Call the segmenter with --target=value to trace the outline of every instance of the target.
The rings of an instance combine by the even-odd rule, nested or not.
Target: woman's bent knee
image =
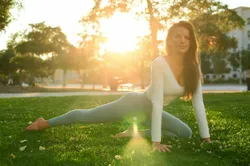
[[[189,138],[192,137],[192,130],[188,127],[186,135],[188,139]]]
[[[179,133],[179,137],[186,138],[190,138],[192,135],[192,129],[191,131],[190,127],[186,126],[188,127],[184,127],[186,128],[184,129]]]

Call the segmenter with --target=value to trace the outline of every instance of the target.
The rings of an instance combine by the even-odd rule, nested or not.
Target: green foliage
[[[15,55],[14,51],[10,49],[6,49],[8,50],[2,50],[0,53],[0,73],[5,74],[3,75],[7,76],[15,72],[17,68],[17,66],[15,64],[11,63],[11,60]]]
[[[201,57],[200,55],[201,61],[201,69],[203,74],[213,73],[212,72],[212,68],[211,67],[212,63],[210,61],[210,55],[206,54],[205,52],[201,52]]]
[[[241,53],[242,63],[242,67],[245,71],[246,70],[250,69],[250,51],[248,50],[242,50]],[[240,53],[238,50],[237,52],[231,53],[230,57],[229,59],[232,66],[236,68],[240,67]]]
[[[158,49],[157,45],[159,44],[156,38],[158,31],[165,28],[167,23],[172,23],[175,18],[179,18],[189,20],[193,23],[196,32],[199,45],[199,49],[204,52],[217,54],[218,53],[222,54],[226,54],[230,48],[237,48],[237,42],[235,38],[232,38],[226,35],[228,31],[238,28],[244,28],[244,20],[238,15],[236,11],[229,9],[227,5],[224,5],[219,2],[215,0],[208,1],[206,0],[165,0],[160,2],[152,0],[148,0],[145,2],[148,5],[143,9],[136,11],[135,15],[139,17],[145,17],[148,21],[151,32],[150,36],[151,44],[149,48],[152,52],[153,57],[158,56]],[[96,0],[94,6],[91,11],[82,21],[85,27],[90,27],[95,30],[98,31],[100,27],[100,19],[103,18],[110,17],[116,12],[121,10],[120,6],[115,5],[115,1],[109,1],[109,4],[103,4],[100,0]],[[132,4],[140,3],[133,1],[127,0],[122,2],[128,6]],[[206,61],[207,66],[209,66],[208,61]],[[118,0],[117,3],[121,3]],[[141,0],[141,4],[143,3]]]
[[[245,70],[249,70],[250,68],[250,51],[248,50],[244,50],[242,53],[242,65],[244,69]]]
[[[230,72],[230,68],[225,67],[227,66],[227,64],[225,60],[223,56],[222,58],[220,55],[216,55],[212,57],[213,65],[213,73],[218,74],[228,73]]]
[[[32,56],[15,56],[15,57],[11,59],[11,63],[15,64],[19,69],[26,71],[34,77],[43,77],[47,76],[49,71],[48,66],[46,62],[46,60],[44,60],[38,57]],[[49,74],[51,74],[50,72]]]
[[[220,74],[229,73],[231,69],[227,67],[227,62],[224,55],[218,53],[214,55],[210,53],[210,54],[206,52],[201,52],[201,65],[202,73],[205,74],[213,73],[214,74]],[[210,66],[214,65],[213,66],[213,67]]]
[[[16,52],[26,56],[28,54],[40,56],[49,53],[59,54],[59,53],[67,51],[70,45],[67,40],[66,36],[61,30],[61,28],[48,26],[43,22],[35,24],[30,24],[30,29],[27,29],[27,34],[24,35],[21,42],[18,43],[15,47]]]
[[[170,165],[175,166],[179,165],[196,166],[204,165],[213,166],[220,166],[224,165],[233,166],[237,165],[244,166],[250,164],[250,126],[249,107],[250,93],[236,93],[232,94],[204,94],[204,100],[206,108],[208,123],[213,144],[201,144],[201,142],[196,121],[191,102],[184,102],[178,99],[163,109],[179,118],[189,125],[193,131],[193,136],[189,139],[181,139],[164,137],[162,141],[163,143],[172,145],[171,153],[153,153],[147,148],[150,148],[150,138],[147,138],[143,141],[134,142],[131,138],[117,139],[111,138],[110,135],[115,134],[124,130],[131,125],[130,121],[125,120],[120,122],[84,125],[78,124],[56,127],[39,132],[25,132],[24,128],[28,125],[28,121],[32,121],[41,116],[47,119],[58,116],[76,108],[89,109],[119,99],[120,96],[86,96],[64,97],[24,98],[20,98],[0,99],[0,129],[1,133],[0,142],[1,147],[0,152],[1,159],[0,165],[99,165],[122,165],[126,166],[149,165]],[[19,151],[19,147],[27,145],[25,151]],[[39,150],[40,146],[45,147],[44,151]],[[20,144],[20,140],[26,140],[28,141]]]
[[[133,1],[134,0],[109,0],[109,2],[107,3],[101,1],[103,0],[95,0],[94,3],[95,3],[91,10],[87,16],[83,17],[82,21],[84,22],[89,21],[97,23],[98,22],[99,24],[100,18],[108,18],[112,16],[117,11],[123,12],[127,12],[131,9]]]
[[[22,9],[22,6],[21,1],[17,0],[0,0],[0,32],[4,30],[5,30],[5,29],[9,23],[13,20],[13,18],[11,14],[10,10],[16,7],[20,9],[21,7]]]
[[[7,44],[8,50],[0,58],[9,57],[4,59],[5,66],[0,69],[2,71],[12,71],[20,73],[15,75],[20,75],[21,82],[28,78],[33,85],[34,83],[35,77],[46,77],[52,74],[55,69],[58,68],[67,69],[72,68],[74,58],[69,58],[74,54],[73,50],[76,49],[68,43],[66,36],[59,27],[55,27],[47,26],[44,22],[40,22],[42,23],[30,24],[30,28],[27,29],[22,32],[19,32],[13,35]],[[41,56],[48,56],[45,60]],[[10,74],[5,72],[4,74]]]
[[[227,5],[223,5],[219,2],[215,0],[208,1],[206,0],[174,0],[169,8],[168,13],[170,18],[182,18],[189,20],[193,23],[195,30],[197,34],[197,38],[199,42],[199,48],[201,51],[212,52],[219,52],[224,53],[228,51],[228,49],[237,47],[237,43],[235,38],[228,37],[226,34],[231,30],[238,28],[243,28],[245,24],[244,20],[233,10],[229,9]]]
[[[229,56],[229,60],[231,65],[235,68],[241,67],[240,66],[240,61],[239,56],[239,52],[233,52],[235,53],[231,53]]]

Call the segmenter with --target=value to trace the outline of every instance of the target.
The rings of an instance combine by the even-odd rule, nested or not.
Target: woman
[[[182,97],[187,100],[192,99],[192,103],[195,110],[196,118],[198,123],[200,134],[204,141],[210,143],[210,138],[203,100],[201,86],[201,78],[197,55],[197,45],[192,24],[182,21],[175,24],[169,29],[166,41],[166,46],[167,56],[159,56],[152,62],[151,69],[152,76],[149,88],[144,92],[131,92],[126,94],[116,101],[88,110],[73,110],[63,115],[47,120],[41,118],[37,119],[34,123],[27,127],[26,130],[40,130],[51,127],[70,124],[79,123],[87,124],[94,123],[101,123],[121,120],[128,115],[134,115],[142,113],[149,117],[146,122],[152,130],[140,131],[141,136],[152,136],[152,149],[162,152],[170,151],[167,145],[161,144],[161,135],[183,137],[187,138],[192,136],[192,130],[187,125],[177,118],[163,110],[164,96],[166,97],[168,104],[177,97]],[[117,138],[131,136],[131,128],[114,136]]]

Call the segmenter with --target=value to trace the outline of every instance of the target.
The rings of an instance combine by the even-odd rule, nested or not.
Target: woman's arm
[[[152,108],[152,119],[151,130],[152,142],[161,142],[161,134],[162,116],[163,105],[164,95],[163,74],[163,67],[161,61],[160,62],[158,58],[152,62],[151,69],[151,80],[152,92],[151,96]]]
[[[197,89],[193,95],[192,99],[192,103],[195,111],[196,119],[198,124],[200,136],[205,140],[203,141],[210,142],[210,137],[208,125],[206,117],[205,108],[204,106],[202,92],[201,81],[199,80]]]
[[[158,58],[152,62],[151,69],[151,85],[152,91],[151,95],[152,109],[152,120],[151,129],[152,143],[152,147],[153,151],[166,152],[171,152],[168,145],[161,144],[161,133],[162,119],[162,115],[164,96],[163,69],[164,66],[163,65],[159,58]]]

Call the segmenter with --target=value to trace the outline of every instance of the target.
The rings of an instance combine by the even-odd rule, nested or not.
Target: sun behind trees
[[[45,77],[52,76],[56,69],[62,69],[64,78],[62,84],[67,85],[66,79],[67,71],[75,71],[83,82],[94,84],[102,84],[105,88],[108,83],[109,77],[118,76],[123,77],[129,81],[136,84],[140,84],[143,89],[149,81],[149,65],[152,60],[159,55],[165,54],[165,44],[164,42],[168,25],[177,20],[183,19],[188,20],[193,23],[199,43],[199,50],[202,54],[218,56],[219,61],[229,54],[229,49],[237,47],[237,41],[233,38],[226,35],[230,30],[237,28],[243,28],[245,22],[237,14],[237,13],[226,6],[216,1],[207,1],[191,0],[193,1],[180,0],[176,1],[172,0],[159,2],[155,0],[138,1],[130,0],[109,0],[107,4],[100,0],[95,0],[92,9],[87,14],[82,16],[82,31],[79,33],[82,39],[76,47],[70,44],[65,34],[61,31],[59,27],[51,27],[42,23],[37,24],[33,24],[33,30],[27,36],[21,35],[17,35],[11,39],[16,44],[2,51],[0,57],[4,63],[9,65],[1,65],[0,72],[2,76],[10,75],[23,81],[29,79],[30,82],[34,82],[35,77]],[[40,34],[34,30],[43,27],[44,34]],[[19,43],[16,38],[24,39],[25,43]],[[36,69],[30,65],[27,67],[31,63],[36,64]],[[51,33],[45,33],[46,29],[51,29]],[[211,61],[216,67],[218,61]],[[25,79],[20,73],[26,74]],[[110,58],[117,55],[120,58]],[[39,34],[44,39],[39,38]],[[125,61],[127,65],[122,65]],[[54,30],[55,35],[51,34]],[[48,42],[52,40],[54,38],[52,43]],[[227,71],[222,68],[221,71]],[[27,55],[30,56],[28,61]],[[212,58],[209,55],[208,59]]]

